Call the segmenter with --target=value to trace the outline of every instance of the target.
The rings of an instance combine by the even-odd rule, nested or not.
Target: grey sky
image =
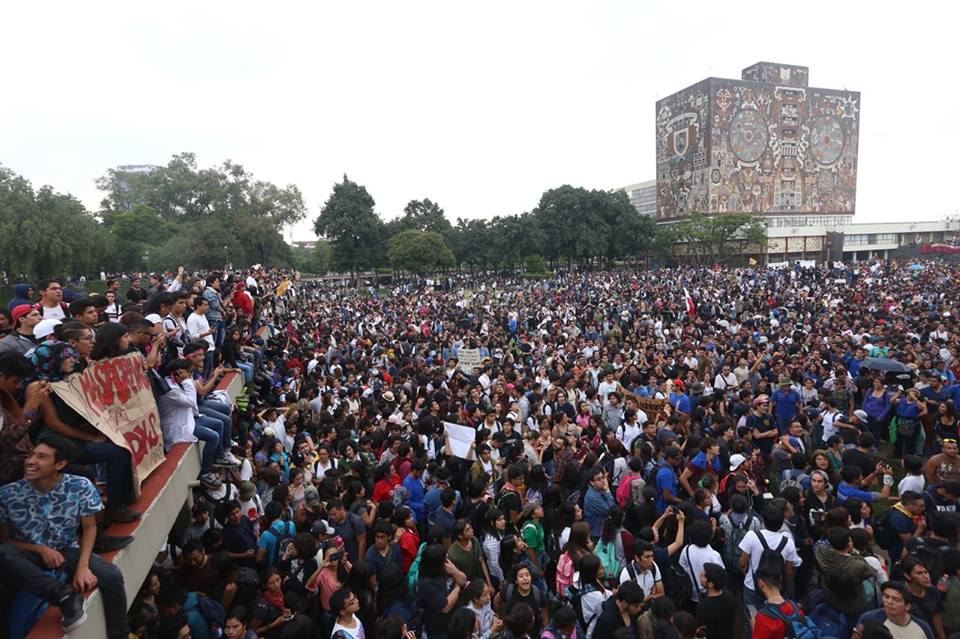
[[[230,2],[104,3],[7,3],[0,26],[0,44],[6,89],[0,104],[0,162],[35,182],[73,193],[94,210],[101,199],[93,180],[118,164],[166,163],[174,152],[194,151],[203,167],[231,158],[266,180],[297,184],[305,194],[312,219],[343,173],[367,186],[385,220],[396,216],[409,199],[428,197],[440,202],[452,219],[517,213],[534,208],[543,190],[566,183],[593,188],[611,188],[655,177],[654,101],[707,76],[738,77],[741,69],[761,59],[809,66],[810,85],[862,91],[857,221],[936,219],[960,207],[951,152],[960,147],[960,86],[956,79],[956,4],[913,2],[887,10],[883,4],[858,2],[751,3],[685,2],[514,2],[435,2],[257,3]],[[313,237],[308,221],[294,230],[296,240]]]

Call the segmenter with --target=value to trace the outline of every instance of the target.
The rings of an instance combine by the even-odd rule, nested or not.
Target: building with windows
[[[657,184],[656,180],[650,180],[626,186],[621,189],[628,195],[630,202],[641,215],[652,217],[656,217],[657,197]]]

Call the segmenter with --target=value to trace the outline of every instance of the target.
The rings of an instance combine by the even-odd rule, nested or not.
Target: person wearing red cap
[[[13,308],[12,315],[14,328],[12,333],[0,340],[0,354],[14,352],[23,355],[37,345],[33,335],[34,328],[42,318],[40,311],[31,305],[23,304]]]
[[[685,393],[686,389],[684,382],[678,378],[672,381],[673,388],[669,397],[669,403],[676,413],[683,417],[689,417],[691,410],[691,404],[689,396]]]

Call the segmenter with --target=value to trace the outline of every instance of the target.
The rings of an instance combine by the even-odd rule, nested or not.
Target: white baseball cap
[[[745,456],[741,454],[735,454],[730,457],[730,471],[733,472],[737,470],[746,460]]]
[[[34,328],[33,333],[34,337],[41,339],[53,334],[56,326],[62,324],[61,320],[57,319],[42,319]]]

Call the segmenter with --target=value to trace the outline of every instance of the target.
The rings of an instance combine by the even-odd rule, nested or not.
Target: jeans
[[[204,426],[212,429],[219,433],[220,439],[217,454],[221,456],[230,447],[232,435],[231,430],[232,424],[232,420],[229,416],[218,411],[205,403],[199,409],[201,414],[198,418]]]
[[[743,591],[744,617],[744,632],[743,637],[748,637],[752,636],[752,631],[751,622],[755,619],[757,612],[765,605],[765,599],[763,595],[755,590],[750,589],[744,586]]]
[[[237,367],[243,371],[243,376],[246,383],[252,382],[254,378],[254,370],[253,365],[246,362],[238,361],[236,363]]]
[[[225,326],[223,320],[208,320],[209,326],[215,330],[213,334],[215,345],[218,347],[222,346],[225,336]]]
[[[0,549],[0,571],[2,571],[4,583],[11,585],[16,590],[24,590],[55,605],[58,603],[61,586],[56,578],[46,573],[47,568],[38,554],[27,552],[10,544],[1,544]],[[103,601],[108,639],[127,639],[129,634],[127,622],[127,605],[122,574],[116,566],[93,553],[89,561],[89,568],[96,577]],[[72,578],[75,573],[80,554],[79,548],[58,549],[66,561],[61,568]]]
[[[205,443],[202,453],[201,464],[201,472],[206,473],[210,472],[214,461],[215,461],[218,447],[220,441],[220,437],[217,431],[201,424],[202,415],[196,419],[194,430],[194,434],[197,438]]]
[[[126,505],[131,497],[132,480],[131,457],[129,450],[108,441],[101,443],[87,442],[83,444],[82,452],[76,463],[83,465],[90,465],[100,463],[105,463],[107,467],[107,492],[109,504],[116,506]]]
[[[205,378],[209,377],[213,367],[213,364],[215,351],[211,350],[206,351],[204,356],[203,373],[203,377]]]

